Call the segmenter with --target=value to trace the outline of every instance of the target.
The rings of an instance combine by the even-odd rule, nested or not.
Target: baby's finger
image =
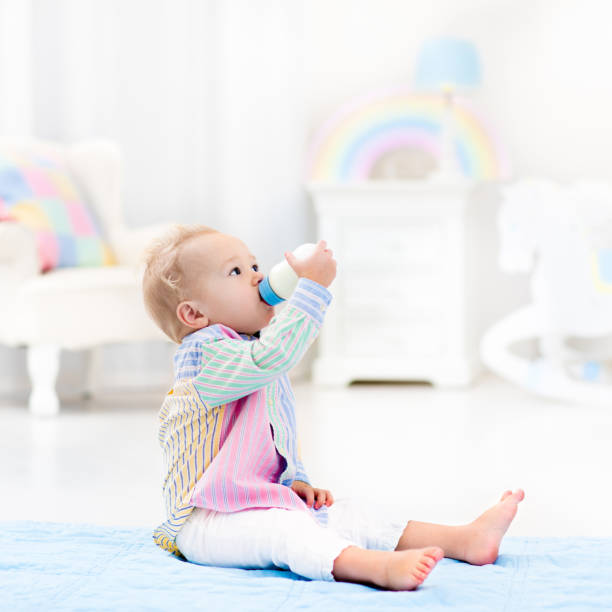
[[[296,259],[293,253],[289,251],[286,251],[284,255],[291,268],[294,268],[297,260]]]
[[[316,497],[317,497],[317,502],[315,508],[318,509],[325,504],[326,496],[326,490],[322,490],[318,489]]]
[[[310,487],[306,490],[306,504],[308,507],[312,507],[314,500],[314,489]]]
[[[327,500],[326,504],[327,506],[331,506],[334,502],[334,500],[333,496],[330,491],[326,491],[326,500]]]

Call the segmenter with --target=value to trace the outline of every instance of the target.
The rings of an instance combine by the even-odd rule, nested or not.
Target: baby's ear
[[[193,329],[201,329],[207,326],[209,322],[208,317],[200,310],[195,302],[185,301],[178,304],[176,311],[176,314],[181,323]]]

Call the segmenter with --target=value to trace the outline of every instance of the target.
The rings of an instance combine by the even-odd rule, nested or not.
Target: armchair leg
[[[32,414],[42,416],[59,414],[59,401],[55,390],[55,386],[59,368],[60,347],[55,345],[34,345],[27,348],[27,367],[32,389],[29,399],[29,409]]]
[[[83,396],[88,399],[90,399],[94,397],[98,389],[98,379],[100,367],[100,355],[97,347],[93,347],[88,351],[86,375],[83,390]]]

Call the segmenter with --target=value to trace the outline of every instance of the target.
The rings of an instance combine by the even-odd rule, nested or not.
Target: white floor
[[[295,385],[303,460],[314,484],[331,490],[338,497],[351,497],[393,508],[407,518],[453,524],[468,521],[495,500],[505,488],[523,487],[527,494],[509,534],[536,536],[612,536],[612,408],[563,405],[534,398],[490,376],[468,390],[438,390],[422,385],[356,385],[346,388],[322,388],[304,383]],[[152,526],[162,519],[161,482],[162,463],[157,441],[157,413],[163,392],[144,395],[106,395],[93,401],[67,405],[55,419],[32,419],[23,405],[0,401],[0,481],[2,493],[0,520],[21,519]]]

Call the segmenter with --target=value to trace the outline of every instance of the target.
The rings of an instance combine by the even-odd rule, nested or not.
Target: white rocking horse
[[[501,241],[499,260],[501,268],[508,272],[527,272],[533,268],[531,279],[532,303],[495,324],[485,335],[481,344],[481,355],[484,363],[498,375],[538,395],[578,402],[612,405],[612,187],[599,183],[578,183],[565,187],[546,181],[530,180],[505,187],[498,219]],[[535,359],[524,358],[512,351],[512,345],[528,339],[538,340],[539,356]]]

